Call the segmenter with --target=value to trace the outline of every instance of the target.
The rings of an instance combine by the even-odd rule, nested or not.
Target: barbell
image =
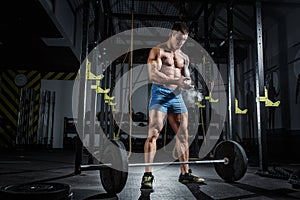
[[[241,145],[234,141],[230,140],[222,141],[215,146],[214,153],[214,160],[203,160],[180,162],[165,162],[143,163],[128,163],[128,159],[125,147],[121,141],[117,140],[112,140],[110,144],[106,145],[101,158],[101,163],[97,164],[80,165],[81,171],[100,170],[100,179],[103,187],[107,193],[112,194],[116,194],[121,192],[125,186],[127,181],[128,173],[128,167],[156,166],[172,165],[193,164],[214,164],[215,171],[224,181],[229,182],[234,182],[240,180],[245,174],[247,170],[248,159],[244,150]]]
[[[128,167],[134,167],[151,166],[157,166],[172,165],[191,164],[201,164],[218,163],[222,163],[226,164],[228,163],[228,159],[226,158],[222,159],[216,160],[205,160],[195,161],[177,162],[165,162],[147,163],[130,163],[129,162]],[[112,163],[106,163],[102,164],[95,164],[81,165],[81,170],[84,171],[99,170],[104,169],[110,167],[112,167]]]

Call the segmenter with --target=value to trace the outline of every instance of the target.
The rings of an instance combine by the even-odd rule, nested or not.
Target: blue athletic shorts
[[[187,112],[187,109],[182,96],[181,92],[174,92],[174,89],[172,89],[162,86],[156,84],[152,84],[150,104],[149,107],[150,110],[156,110],[161,111],[165,113],[169,113],[178,114]]]

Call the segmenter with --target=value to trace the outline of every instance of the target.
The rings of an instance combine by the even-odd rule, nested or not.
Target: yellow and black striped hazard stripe
[[[48,80],[75,80],[77,73],[73,72],[46,72],[48,73],[44,73],[41,75],[41,79]]]
[[[24,88],[33,89],[35,90],[34,114],[31,118],[30,126],[32,126],[33,132],[31,131],[34,142],[36,142],[36,138],[38,126],[39,108],[39,104],[41,83],[41,79],[54,80],[75,80],[77,73],[73,72],[52,72],[42,73],[37,71],[17,70],[6,70],[1,73],[1,79],[0,90],[1,88],[0,97],[0,118],[1,122],[0,131],[0,147],[7,147],[15,145],[18,123],[18,118],[20,98],[20,92],[21,88],[16,85],[14,81],[17,74],[24,74],[27,78],[27,82]]]
[[[0,140],[3,142],[0,145],[6,147],[15,145],[17,131],[18,125],[18,120],[20,97],[20,92],[21,88],[16,85],[14,80],[17,74],[24,74],[27,78],[27,82],[24,88],[32,88],[36,91],[35,93],[36,95],[34,104],[36,105],[34,109],[35,109],[34,116],[38,111],[38,105],[40,85],[40,79],[41,77],[39,71],[12,70],[2,71],[1,78],[2,82],[1,83],[0,106],[0,112],[4,123],[0,130]],[[33,118],[37,121],[37,117]]]
[[[0,105],[0,113],[2,120],[1,118],[2,123],[0,131],[0,139],[1,143],[0,145],[5,147],[9,146],[13,146],[15,140],[17,127],[18,111],[19,101],[19,97],[20,89],[15,85],[14,81],[15,75],[16,77],[17,72],[10,70],[2,72],[1,77],[1,82]]]

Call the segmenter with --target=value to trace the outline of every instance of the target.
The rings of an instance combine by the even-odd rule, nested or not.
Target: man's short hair
[[[189,29],[187,25],[185,23],[181,22],[175,22],[173,25],[172,30],[179,31],[184,34],[188,34],[189,33]]]

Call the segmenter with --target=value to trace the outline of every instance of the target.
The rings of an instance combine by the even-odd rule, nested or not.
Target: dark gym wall
[[[268,81],[272,81],[277,93],[278,93],[277,99],[281,101],[280,106],[275,111],[275,129],[280,129],[284,131],[291,131],[300,130],[300,125],[299,121],[300,115],[299,113],[300,105],[295,103],[295,94],[297,83],[297,78],[300,71],[300,66],[297,62],[299,55],[296,54],[300,51],[299,38],[300,33],[299,22],[295,20],[300,18],[300,13],[295,11],[287,15],[281,15],[275,12],[272,16],[268,14],[269,17],[265,19],[265,67],[266,65],[265,76],[266,85]]]

